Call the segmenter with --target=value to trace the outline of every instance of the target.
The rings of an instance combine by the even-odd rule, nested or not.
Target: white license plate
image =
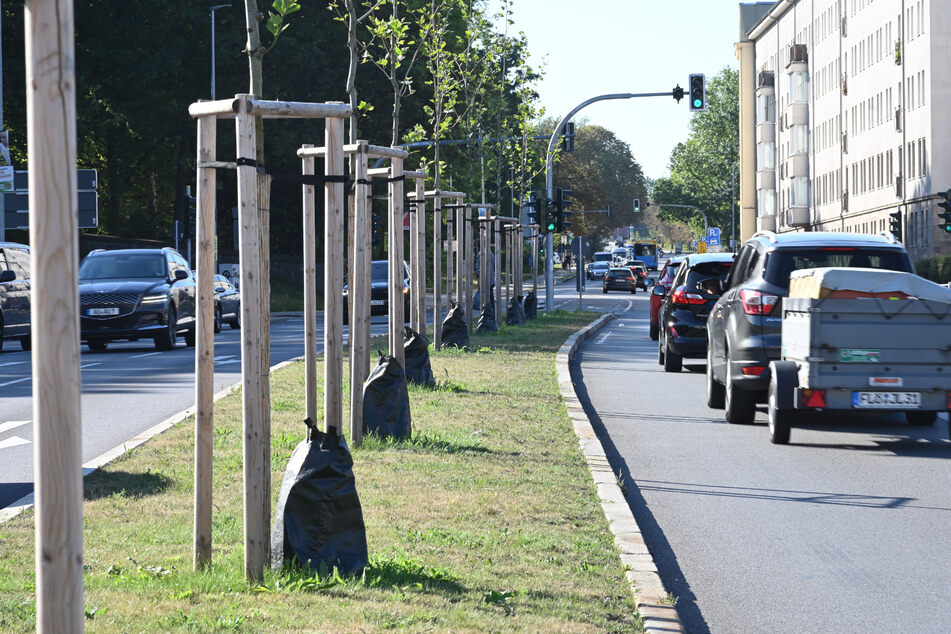
[[[385,304],[385,300],[371,300],[370,305],[373,306],[381,306]]]
[[[87,309],[87,315],[92,316],[110,316],[119,314],[119,308],[115,307],[111,307],[109,308],[93,308]]]
[[[921,396],[920,392],[877,392],[857,391],[853,393],[853,408],[878,409],[896,409],[921,408]]]

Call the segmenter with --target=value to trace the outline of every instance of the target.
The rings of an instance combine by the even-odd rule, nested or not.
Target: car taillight
[[[632,282],[634,278],[630,276],[629,276],[625,279]]]
[[[671,301],[673,304],[684,305],[696,305],[705,304],[707,300],[702,295],[691,293],[687,293],[685,287],[681,286],[671,295]]]
[[[744,312],[750,315],[769,315],[773,310],[779,298],[775,295],[753,290],[745,289],[740,291],[740,297]]]

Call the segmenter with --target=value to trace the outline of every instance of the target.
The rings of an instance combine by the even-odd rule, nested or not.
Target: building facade
[[[741,90],[754,92],[740,97],[741,151],[754,154],[741,159],[741,197],[741,208],[756,209],[741,232],[744,236],[756,229],[878,233],[896,228],[913,259],[951,254],[951,236],[940,223],[939,193],[951,189],[951,118],[942,107],[951,95],[951,40],[939,35],[951,32],[951,0],[784,0],[741,6],[741,42],[736,46],[741,67]],[[751,14],[756,22],[748,28]]]

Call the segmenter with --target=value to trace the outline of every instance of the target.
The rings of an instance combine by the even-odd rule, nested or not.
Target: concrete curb
[[[575,391],[570,372],[570,364],[580,344],[595,334],[615,317],[608,313],[570,336],[559,350],[556,359],[558,382],[582,450],[588,463],[605,515],[626,569],[625,575],[629,583],[646,632],[657,633],[685,632],[675,607],[664,602],[668,594],[659,576],[652,556],[645,544],[639,527],[610,465],[603,447]]]
[[[111,462],[154,437],[183,422],[195,414],[195,405],[174,414],[123,443],[90,460],[82,465],[82,473],[84,477]],[[5,522],[17,516],[34,505],[34,494],[31,493],[0,510],[0,524]],[[241,380],[215,393],[213,401],[216,402],[238,390],[243,385]],[[304,356],[288,359],[269,368],[272,373],[293,363],[302,361]]]

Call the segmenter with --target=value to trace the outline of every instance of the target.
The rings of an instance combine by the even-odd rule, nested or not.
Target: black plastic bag
[[[531,290],[525,298],[524,303],[524,310],[526,319],[533,319],[537,318],[537,303],[538,305],[537,297],[533,289]]]
[[[405,372],[407,380],[418,384],[433,384],[435,381],[431,366],[428,348],[429,342],[425,335],[419,333],[409,327],[404,327],[404,354],[406,367]]]
[[[402,438],[409,437],[411,433],[411,421],[409,399],[405,372],[393,356],[381,353],[378,364],[364,383],[363,392],[363,411],[364,431],[382,437],[393,437]]]
[[[452,302],[451,307],[442,325],[442,339],[441,344],[446,347],[453,346],[461,348],[467,347],[469,343],[468,331],[463,309],[456,303]]]
[[[495,303],[493,294],[490,290],[489,300],[482,309],[477,326],[477,332],[498,332],[498,324],[496,320],[495,307]]]
[[[344,439],[333,429],[325,434],[308,418],[305,422],[308,428],[307,438],[298,444],[288,462],[283,479],[271,538],[272,566],[276,569],[295,560],[301,565],[319,571],[323,566],[329,571],[336,567],[342,574],[358,575],[367,565],[368,555],[365,526],[352,468],[353,460]]]
[[[521,303],[521,296],[513,296],[510,300],[506,313],[506,325],[519,326],[525,325],[526,319],[526,315]]]

